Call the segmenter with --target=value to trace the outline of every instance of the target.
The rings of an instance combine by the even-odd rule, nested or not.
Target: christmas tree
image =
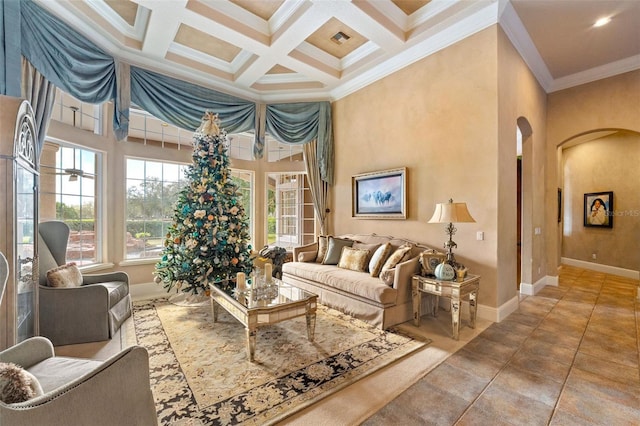
[[[191,164],[185,172],[189,183],[179,194],[174,210],[174,223],[170,226],[164,242],[164,247],[161,259],[155,266],[155,282],[162,283],[169,293],[175,285],[179,291],[203,294],[211,282],[219,282],[232,287],[228,280],[234,279],[238,272],[250,273],[252,268],[251,249],[249,242],[249,228],[244,208],[241,203],[237,185],[231,180],[228,157],[226,152],[227,136],[224,129],[220,129],[217,115],[207,112],[203,118],[202,124],[194,134],[194,147]]]

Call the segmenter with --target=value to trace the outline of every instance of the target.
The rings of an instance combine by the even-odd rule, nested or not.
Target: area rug
[[[213,323],[210,306],[187,307],[171,304],[165,298],[134,303],[134,323],[137,342],[149,350],[150,376],[160,424],[166,425],[189,424],[221,425],[236,424],[272,424],[430,343],[428,339],[419,340],[402,334],[397,330],[381,331],[363,322],[322,306],[318,307],[314,342],[308,342],[304,317],[298,318],[259,328],[254,363],[249,362],[246,353],[246,337],[244,327],[221,308],[217,323]]]

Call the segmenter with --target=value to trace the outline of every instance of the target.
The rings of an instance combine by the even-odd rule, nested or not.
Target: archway
[[[563,206],[559,247],[560,263],[564,264],[636,279],[640,276],[640,254],[637,250],[636,236],[640,234],[640,209],[637,204],[637,183],[640,179],[640,172],[637,167],[640,162],[640,132],[632,130],[616,128],[586,130],[559,143],[559,181],[563,187],[562,196]],[[591,225],[585,218],[588,213],[584,203],[590,193],[611,193],[611,206],[607,206],[608,214],[612,222],[600,227]]]
[[[517,242],[516,253],[518,265],[517,272],[517,289],[521,290],[521,283],[532,284],[532,240],[533,202],[532,191],[533,179],[532,156],[533,151],[532,142],[532,128],[528,120],[524,117],[519,117],[516,122],[517,144],[517,157],[516,162],[518,169],[517,198]]]

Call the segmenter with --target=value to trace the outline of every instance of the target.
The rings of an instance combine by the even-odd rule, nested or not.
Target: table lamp
[[[456,262],[452,249],[458,246],[452,239],[452,235],[457,231],[453,224],[456,223],[470,223],[475,221],[469,212],[465,203],[454,203],[451,198],[448,203],[437,203],[432,217],[427,223],[444,223],[448,224],[445,229],[447,234],[449,235],[449,240],[443,245],[447,250],[447,258],[446,263],[450,264],[455,270],[464,266]]]

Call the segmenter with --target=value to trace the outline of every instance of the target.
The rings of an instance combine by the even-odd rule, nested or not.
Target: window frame
[[[50,144],[58,146],[60,151],[63,149],[70,149],[80,151],[79,157],[82,158],[82,151],[89,152],[95,156],[94,162],[95,168],[93,172],[94,187],[93,204],[94,214],[92,218],[94,222],[94,260],[88,263],[84,263],[82,259],[74,259],[66,256],[67,260],[78,263],[78,266],[84,270],[93,268],[107,262],[105,258],[107,242],[104,221],[104,211],[106,192],[103,186],[103,177],[105,168],[106,156],[105,152],[92,147],[79,144],[57,138],[48,137],[44,140]],[[42,182],[39,183],[40,202],[41,206],[40,211],[40,215],[42,212],[42,196],[53,196],[54,202],[55,220],[66,221],[58,217],[58,210],[56,205],[65,196],[80,197],[80,212],[82,212],[82,199],[90,197],[86,195],[78,194],[65,193],[57,191],[58,182],[67,176],[61,175],[54,178],[56,189],[52,192],[43,190]],[[53,168],[56,172],[64,171],[64,166],[62,163],[58,168],[58,162],[63,152],[55,152],[55,164]],[[51,168],[51,166],[45,166],[40,164],[40,181],[42,181],[43,172],[42,167]],[[76,165],[76,168],[82,169],[82,159],[80,163]],[[83,179],[90,179],[78,176],[79,182]],[[82,190],[82,183],[79,188]]]

